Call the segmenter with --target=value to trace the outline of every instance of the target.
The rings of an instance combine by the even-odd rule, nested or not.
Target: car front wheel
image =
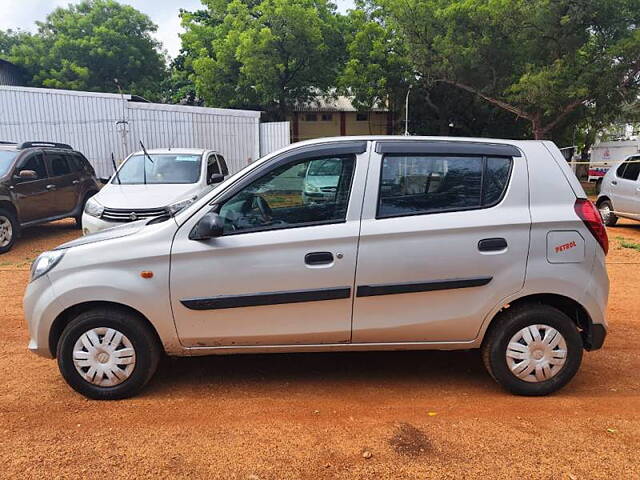
[[[113,400],[131,397],[138,393],[149,381],[157,368],[161,350],[156,336],[141,318],[134,314],[117,308],[106,307],[92,310],[81,313],[68,324],[61,335],[57,348],[57,359],[61,374],[72,388],[86,397],[99,400]]]
[[[496,319],[488,332],[482,347],[482,355],[487,370],[499,384],[514,394],[535,396],[546,395],[560,389],[574,377],[581,363],[583,348],[582,340],[575,324],[566,314],[550,306],[539,304],[524,304],[507,309]]]

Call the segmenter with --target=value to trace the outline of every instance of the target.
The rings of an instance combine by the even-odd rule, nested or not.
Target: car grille
[[[320,188],[321,192],[326,193],[332,193],[336,192],[337,188],[335,187],[322,187]]]
[[[160,216],[168,213],[165,208],[145,209],[119,209],[105,208],[101,217],[105,220],[119,222],[129,222],[137,220],[146,219]]]

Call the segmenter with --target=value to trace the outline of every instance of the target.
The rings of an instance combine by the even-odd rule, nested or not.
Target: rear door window
[[[50,171],[52,176],[63,176],[71,173],[71,168],[67,160],[67,158],[65,154],[54,152],[48,152],[47,157],[49,164]]]
[[[508,183],[512,162],[510,157],[416,155],[387,155],[382,159],[382,164],[378,210],[378,218],[485,208],[495,205],[501,200]]]

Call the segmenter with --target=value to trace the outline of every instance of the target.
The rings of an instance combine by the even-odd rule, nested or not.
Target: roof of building
[[[344,96],[326,95],[328,96],[319,96],[308,102],[298,104],[294,106],[293,110],[297,112],[353,112],[362,111],[355,108],[350,97]],[[385,106],[377,106],[367,111],[386,112],[390,110]]]

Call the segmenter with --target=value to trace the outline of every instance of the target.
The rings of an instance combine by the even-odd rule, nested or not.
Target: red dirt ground
[[[607,260],[612,285],[609,312],[610,334],[602,350],[586,354],[580,371],[569,387],[545,399],[516,397],[503,392],[484,371],[477,352],[423,352],[280,355],[166,359],[144,394],[118,403],[89,401],[69,389],[58,373],[56,363],[30,354],[26,348],[28,337],[21,305],[30,262],[38,253],[79,235],[70,222],[59,222],[29,230],[10,253],[0,256],[0,320],[4,326],[0,344],[0,478],[139,478],[306,479],[457,478],[640,479],[640,308],[636,289],[640,271],[640,251],[621,247],[619,238],[640,242],[640,223],[624,222],[609,231],[612,248]]]

